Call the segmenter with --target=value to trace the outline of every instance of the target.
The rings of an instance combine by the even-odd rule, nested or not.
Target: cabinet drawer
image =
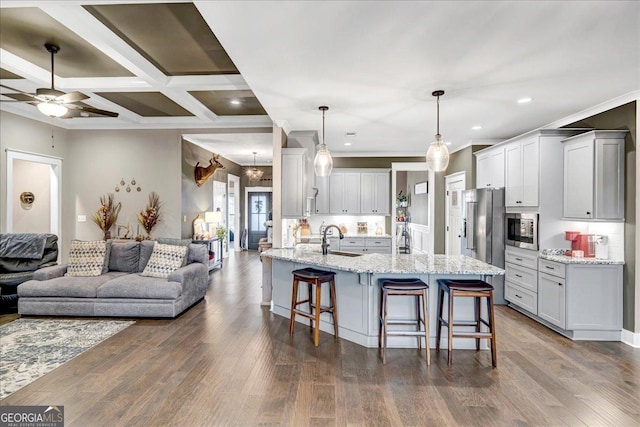
[[[366,239],[365,242],[365,247],[370,248],[390,248],[391,246],[391,239]]]
[[[543,259],[539,259],[539,270],[541,273],[545,273],[556,276],[561,278],[565,278],[565,266],[564,264],[551,261]]]
[[[533,314],[537,315],[537,294],[506,281],[505,284],[505,299],[511,303],[518,306],[523,308]]]
[[[352,238],[354,237],[345,237],[344,239],[340,241],[340,248],[359,247],[364,247],[365,245],[365,239],[360,237]]]
[[[538,266],[538,259],[537,252],[525,253],[522,251],[518,251],[510,250],[508,247],[505,253],[505,262],[515,264],[529,268],[536,270]]]
[[[505,280],[506,280],[523,288],[535,293],[538,291],[537,280],[537,270],[527,268],[507,263],[505,266]]]

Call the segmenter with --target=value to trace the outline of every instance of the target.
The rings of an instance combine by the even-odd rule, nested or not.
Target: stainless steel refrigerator
[[[463,192],[463,215],[462,254],[504,269],[504,261],[505,245],[504,241],[505,219],[505,195],[504,188],[488,188],[484,189],[467,190]],[[504,276],[493,276],[489,281],[494,287],[494,304],[506,304],[504,297]]]

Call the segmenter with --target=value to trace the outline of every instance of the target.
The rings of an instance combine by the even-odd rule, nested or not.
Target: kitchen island
[[[410,254],[353,254],[342,252],[322,255],[319,245],[300,245],[292,249],[271,249],[261,254],[263,261],[263,289],[271,291],[271,306],[273,313],[289,318],[290,312],[292,281],[292,271],[300,268],[313,267],[336,272],[336,287],[339,331],[340,337],[366,347],[377,347],[379,326],[380,294],[378,279],[387,277],[398,278],[417,277],[429,284],[428,302],[430,326],[430,346],[434,348],[437,323],[437,279],[444,278],[471,279],[485,279],[489,276],[504,274],[504,270],[465,256]],[[412,318],[415,314],[414,300],[410,298],[394,297],[389,301],[388,312],[391,318]],[[473,319],[472,298],[456,300],[456,319]],[[388,347],[408,348],[417,347],[417,340],[413,337],[389,336]],[[320,327],[323,332],[333,333],[330,314],[322,314]],[[454,348],[475,348],[474,339],[455,339]],[[322,305],[328,304],[328,292],[323,292]],[[447,347],[445,330],[442,347]]]

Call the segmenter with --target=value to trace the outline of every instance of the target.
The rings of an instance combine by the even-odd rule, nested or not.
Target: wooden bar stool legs
[[[430,365],[429,321],[428,306],[428,285],[419,279],[412,279],[394,278],[392,279],[379,279],[381,290],[380,310],[379,333],[379,347],[381,351],[382,362],[386,365],[386,358],[387,338],[389,335],[396,336],[415,336],[418,341],[418,351],[421,351],[423,337],[425,340],[425,348],[427,365]],[[388,318],[388,297],[393,296],[411,296],[415,297],[416,315],[415,319],[392,320]],[[389,330],[387,326],[391,324],[396,325],[415,325],[415,331],[405,330]]]
[[[335,272],[321,270],[310,268],[306,268],[292,271],[293,281],[289,331],[290,335],[294,334],[295,316],[299,315],[310,319],[310,327],[314,335],[313,341],[316,348],[319,344],[320,320],[321,314],[327,312],[331,313],[333,321],[335,339],[339,339],[338,328],[338,321],[335,285]],[[330,306],[321,306],[321,291],[323,283],[329,283],[330,301]],[[298,300],[299,282],[306,282],[308,285],[308,298],[304,300]],[[304,311],[297,308],[301,304],[309,304],[309,311]],[[315,286],[315,303],[313,297],[313,286]]]
[[[453,337],[475,338],[476,344],[476,350],[480,350],[480,339],[489,339],[491,343],[491,355],[493,368],[497,367],[497,355],[493,295],[493,286],[481,280],[461,280],[439,279],[438,316],[438,326],[436,336],[436,352],[440,351],[441,332],[442,326],[446,326],[448,330],[448,365],[452,364]],[[474,321],[454,321],[454,297],[474,297]],[[486,298],[488,319],[481,319],[481,298]],[[444,293],[448,293],[448,310],[447,319],[443,317]],[[454,331],[454,326],[474,326],[476,331]],[[488,332],[481,331],[482,323],[488,327]]]

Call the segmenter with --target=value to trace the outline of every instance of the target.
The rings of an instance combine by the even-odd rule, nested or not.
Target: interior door
[[[248,219],[248,249],[258,250],[259,239],[267,237],[267,228],[264,223],[271,217],[272,193],[268,192],[248,192],[248,207],[247,211],[249,212]]]
[[[465,176],[457,174],[446,178],[446,232],[445,230],[446,243],[445,250],[447,255],[461,255],[462,222],[462,206],[464,201],[462,199],[462,192],[465,188]]]

